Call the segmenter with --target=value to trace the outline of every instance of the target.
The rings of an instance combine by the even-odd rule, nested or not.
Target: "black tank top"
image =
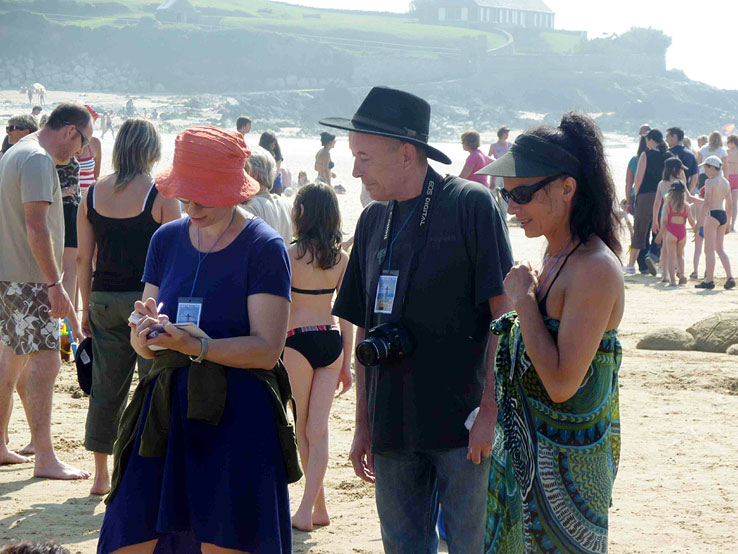
[[[646,151],[647,163],[646,170],[638,194],[651,193],[655,193],[658,187],[658,183],[662,180],[664,168],[664,162],[667,155],[658,150],[650,149]]]
[[[151,237],[160,226],[153,218],[152,211],[158,192],[152,182],[143,210],[138,216],[127,218],[109,218],[101,215],[94,209],[94,185],[90,187],[87,197],[87,217],[93,228],[97,250],[96,266],[93,275],[92,291],[124,292],[129,291],[143,291],[144,285],[141,280]]]

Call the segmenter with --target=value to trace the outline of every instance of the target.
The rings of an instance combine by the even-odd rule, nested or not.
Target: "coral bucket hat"
[[[199,126],[186,129],[176,137],[174,156],[172,166],[156,176],[157,188],[166,198],[183,198],[208,207],[228,207],[243,203],[259,192],[259,184],[245,172],[244,167],[246,160],[251,154],[241,134],[211,126]]]

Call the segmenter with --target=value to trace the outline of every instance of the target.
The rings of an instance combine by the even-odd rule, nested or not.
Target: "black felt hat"
[[[426,151],[428,158],[447,164],[451,164],[451,159],[439,150],[428,145],[431,108],[428,102],[419,97],[404,91],[383,87],[373,87],[351,119],[341,118],[328,118],[320,120],[320,124],[329,127],[362,133],[390,137],[422,147]]]
[[[75,355],[75,362],[77,373],[78,382],[81,389],[87,394],[91,394],[92,382],[92,339],[88,337],[83,339],[77,348]]]
[[[564,148],[536,136],[523,134],[518,136],[508,152],[495,161],[476,172],[477,174],[504,177],[517,177],[521,178],[546,177],[564,173],[576,177],[580,171],[581,163],[576,157]]]

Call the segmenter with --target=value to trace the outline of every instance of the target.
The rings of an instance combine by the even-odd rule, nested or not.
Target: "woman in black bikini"
[[[318,179],[329,185],[332,185],[332,178],[336,176],[333,172],[334,164],[331,159],[330,150],[335,146],[336,140],[336,136],[327,132],[321,132],[321,140],[322,148],[316,153],[315,162],[315,169],[318,174]]]
[[[331,313],[333,293],[340,286],[349,257],[341,248],[341,222],[337,198],[330,185],[318,183],[305,185],[298,190],[293,206],[293,219],[296,241],[288,250],[292,267],[292,302],[287,336],[283,359],[289,375],[297,405],[297,428],[299,449],[306,480],[302,501],[292,520],[293,527],[307,531],[318,525],[328,525],[330,521],[325,501],[323,482],[328,463],[328,419],[335,391],[342,384],[341,395],[350,388],[352,381],[350,366],[353,341],[353,326],[345,320],[339,320],[340,332]]]

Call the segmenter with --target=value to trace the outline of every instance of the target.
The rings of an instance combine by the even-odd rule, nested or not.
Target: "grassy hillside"
[[[307,8],[263,0],[193,0],[192,4],[205,16],[222,17],[220,24],[224,28],[251,30],[270,30],[295,34],[332,36],[351,39],[420,44],[456,48],[466,39],[482,35],[486,36],[488,49],[505,43],[505,37],[500,33],[452,27],[425,25],[408,16],[393,14],[371,14]],[[65,2],[50,0],[0,0],[0,14],[11,9],[23,9],[44,14],[55,21],[69,25],[93,27],[131,23],[142,17],[154,15],[158,2],[150,0],[125,0],[117,2],[93,2],[89,0],[69,0]],[[73,14],[83,7],[85,15]]]

